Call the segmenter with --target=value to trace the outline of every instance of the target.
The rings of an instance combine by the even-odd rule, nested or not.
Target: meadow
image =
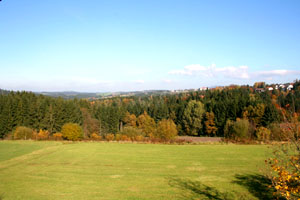
[[[24,141],[0,141],[0,199],[9,200],[73,199],[79,200],[92,199],[126,199],[130,200],[149,199],[271,199],[271,193],[267,186],[268,182],[262,175],[265,168],[264,160],[270,156],[271,149],[265,145],[240,145],[230,144],[190,145],[142,144],[107,142],[84,142]]]

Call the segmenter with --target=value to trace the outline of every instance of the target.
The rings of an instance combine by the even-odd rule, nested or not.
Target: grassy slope
[[[0,191],[5,199],[85,199],[200,199],[210,197],[223,199],[227,194],[238,199],[242,196],[246,199],[254,199],[259,195],[251,185],[259,176],[254,175],[264,166],[264,160],[267,156],[267,146],[253,145],[168,145],[101,143],[75,143],[65,144],[58,142],[35,142],[25,141],[17,142],[1,141],[0,146]]]

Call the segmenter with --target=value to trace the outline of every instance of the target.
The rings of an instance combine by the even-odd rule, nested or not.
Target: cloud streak
[[[290,70],[282,69],[278,70],[260,71],[250,72],[249,67],[247,66],[242,66],[234,67],[236,66],[220,67],[215,67],[217,66],[213,64],[210,66],[203,66],[199,64],[191,64],[193,65],[188,65],[183,68],[184,69],[178,70],[173,70],[169,71],[169,74],[174,75],[196,76],[204,76],[213,78],[217,78],[221,77],[225,78],[236,79],[245,80],[249,79],[262,78],[270,79],[274,77],[281,77],[289,75],[299,75],[300,71],[298,70]]]

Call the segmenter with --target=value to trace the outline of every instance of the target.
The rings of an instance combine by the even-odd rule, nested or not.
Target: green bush
[[[78,140],[82,138],[83,138],[83,131],[82,129],[78,124],[74,123],[67,123],[63,125],[62,130],[62,132],[61,130],[64,139],[71,140],[73,141]]]
[[[273,140],[279,141],[283,139],[282,136],[282,131],[279,123],[273,123],[269,125],[268,128],[271,132],[271,134],[270,139]]]
[[[249,137],[249,121],[245,119],[238,119],[238,120],[234,122],[230,120],[227,120],[224,130],[224,134],[226,138],[233,139],[244,139]]]
[[[240,120],[238,120],[234,123],[233,128],[234,135],[238,138],[247,138],[248,136],[249,127],[249,123],[248,120],[244,119]]]
[[[33,134],[33,130],[30,128],[23,126],[18,126],[14,132],[14,139],[25,139],[23,140],[31,139]]]

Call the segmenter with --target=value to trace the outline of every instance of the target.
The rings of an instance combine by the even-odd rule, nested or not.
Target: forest
[[[19,92],[0,90],[0,138],[13,138],[15,130],[20,126],[29,128],[36,131],[47,131],[49,137],[61,132],[64,125],[68,123],[78,124],[82,130],[82,139],[102,137],[114,137],[119,134],[134,134],[149,137],[157,136],[163,138],[172,137],[176,135],[224,137],[235,139],[243,138],[252,139],[278,139],[277,131],[279,127],[293,117],[298,117],[300,112],[300,81],[296,80],[291,90],[281,88],[268,90],[265,83],[257,83],[253,86],[239,86],[233,85],[225,87],[192,92],[156,95],[150,95],[139,97],[117,97],[97,100],[79,99],[71,99],[55,98],[24,91]]]

